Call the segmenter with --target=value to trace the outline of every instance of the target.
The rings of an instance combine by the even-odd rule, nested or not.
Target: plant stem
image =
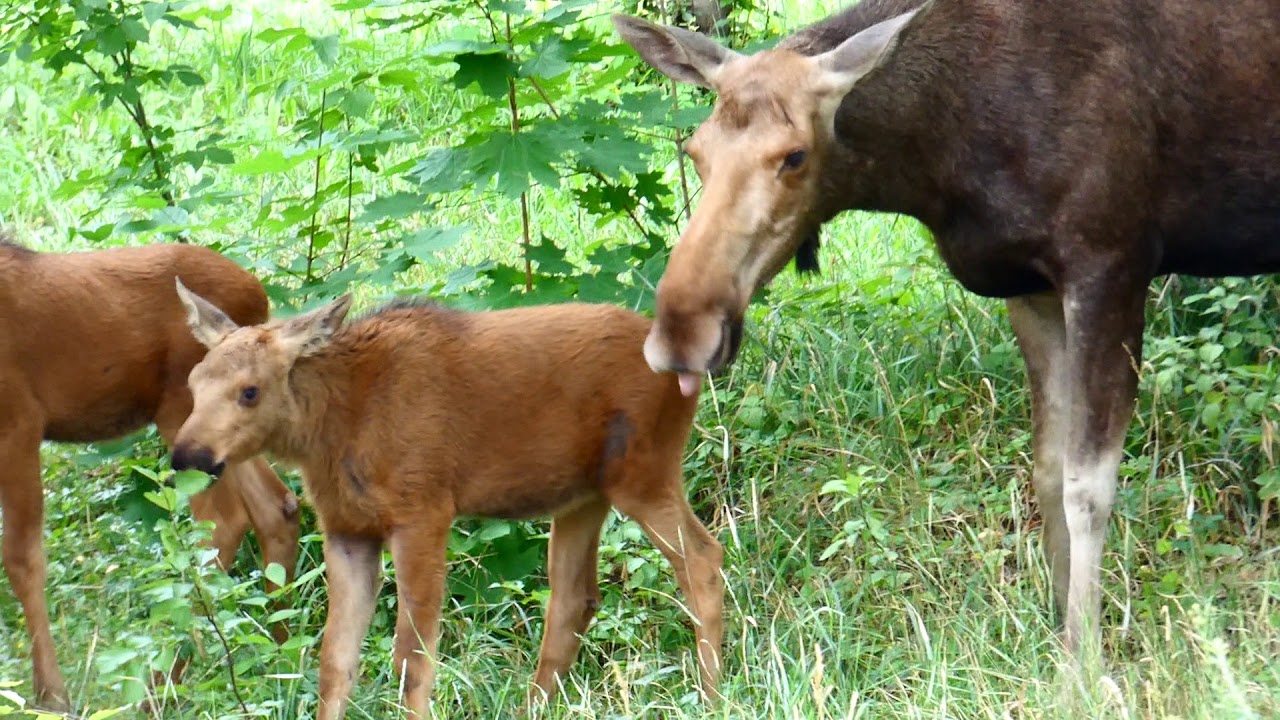
[[[314,211],[310,225],[309,242],[304,284],[309,284],[313,278],[313,265],[315,257],[315,246],[319,208],[318,204]],[[322,91],[321,103],[317,120],[317,151],[321,150],[323,146],[323,125],[327,99],[327,88]],[[313,203],[318,199],[322,160],[322,155],[318,154],[316,159],[313,190]]]
[[[531,242],[531,234],[528,197],[528,190],[521,192],[519,199],[520,203],[522,230],[522,243],[524,248],[525,292],[533,291],[533,274],[531,261],[528,253]],[[520,126],[520,118],[516,95],[516,87],[514,78],[509,76],[507,80],[508,88],[508,101],[511,119],[510,125],[513,135],[519,132]],[[506,38],[508,45],[512,45],[513,39],[509,13],[506,17]]]

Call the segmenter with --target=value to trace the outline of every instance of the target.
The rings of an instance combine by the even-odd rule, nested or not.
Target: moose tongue
[[[700,388],[703,375],[695,373],[678,373],[678,381],[680,389],[683,395],[689,397],[695,396],[698,392]]]

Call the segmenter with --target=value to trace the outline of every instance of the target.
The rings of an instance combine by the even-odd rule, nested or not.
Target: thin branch
[[[524,249],[525,286],[526,293],[533,290],[533,273],[529,250],[531,243],[531,233],[529,213],[528,190],[520,193],[520,203],[522,230],[522,241]],[[518,133],[520,128],[520,119],[516,93],[515,78],[507,76],[511,131],[513,135]],[[506,34],[506,40],[509,46],[513,43],[510,14],[506,14],[505,18]]]
[[[684,140],[683,133],[679,128],[675,128],[673,139],[676,147],[679,179],[684,205],[685,222],[690,221],[690,194],[685,163],[685,156],[682,148]],[[673,79],[668,83],[671,90],[673,109],[673,113],[679,109],[679,97],[677,83]],[[661,17],[663,24],[670,24],[667,0],[661,0],[660,7]]]
[[[327,88],[322,91],[321,103],[317,121],[317,148],[318,154],[316,160],[314,179],[313,202],[317,201],[319,194],[319,187],[323,157],[320,153],[323,147],[323,126],[327,100]],[[315,245],[318,223],[319,205],[314,208],[310,227],[308,252],[304,284],[310,283],[313,278],[313,265],[315,257]]]
[[[339,265],[339,269],[345,268],[347,262],[350,243],[352,222],[354,155],[356,150],[350,150],[348,154],[347,183],[347,199],[345,232]],[[350,115],[345,116],[347,132],[350,133],[351,122]]]
[[[248,717],[250,713],[238,686],[230,644],[213,615],[211,602],[204,592],[200,581],[197,577],[192,586],[199,596],[199,602],[201,606],[201,613],[209,622],[223,647],[231,689],[244,715]]]

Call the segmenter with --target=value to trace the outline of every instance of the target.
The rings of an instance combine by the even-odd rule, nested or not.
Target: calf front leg
[[[39,463],[40,429],[27,418],[35,418],[34,407],[17,407],[11,417],[0,417],[0,488],[0,559],[23,611],[32,645],[33,679],[36,704],[54,710],[69,710],[69,698],[58,665],[51,632],[45,592],[46,566],[42,540],[43,502]]]
[[[598,550],[601,528],[610,506],[602,498],[553,519],[548,554],[548,572],[550,592],[537,670],[529,696],[530,704],[554,694],[560,680],[575,660],[581,643],[581,638],[599,606],[600,596],[598,585]]]
[[[415,525],[396,528],[391,535],[389,544],[396,572],[398,607],[394,661],[402,682],[404,707],[415,717],[426,718],[429,699],[436,675],[437,646],[446,567],[446,541],[452,518],[441,512],[438,517]]]
[[[339,720],[345,713],[351,688],[359,667],[359,649],[373,615],[377,593],[382,542],[378,539],[336,534],[325,536],[324,550],[329,588],[329,608],[322,642],[319,683],[320,707],[317,714],[318,720]]]

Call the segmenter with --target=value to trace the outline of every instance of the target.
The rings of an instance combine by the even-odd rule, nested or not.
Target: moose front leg
[[[1066,346],[1066,329],[1061,298],[1055,292],[1009,299],[1007,305],[1010,320],[1023,355],[1030,388],[1033,426],[1033,488],[1043,525],[1043,545],[1052,578],[1054,600],[1060,623],[1065,618],[1070,578],[1070,544],[1063,502],[1063,466],[1066,449],[1070,393]]]
[[[415,525],[397,528],[391,535],[389,544],[396,574],[398,609],[394,658],[397,673],[401,676],[404,705],[411,717],[426,718],[429,699],[436,675],[437,648],[446,566],[446,542],[452,518],[440,513],[436,517]]]
[[[1062,501],[1069,542],[1070,565],[1063,640],[1068,650],[1080,660],[1091,659],[1100,650],[1101,568],[1106,532],[1114,500],[1125,435],[1132,418],[1140,363],[1146,282],[1130,276],[1117,268],[1117,272],[1095,272],[1088,281],[1067,285],[1063,303],[1067,343],[1067,370],[1070,398],[1066,408],[1069,418],[1063,473]]]

